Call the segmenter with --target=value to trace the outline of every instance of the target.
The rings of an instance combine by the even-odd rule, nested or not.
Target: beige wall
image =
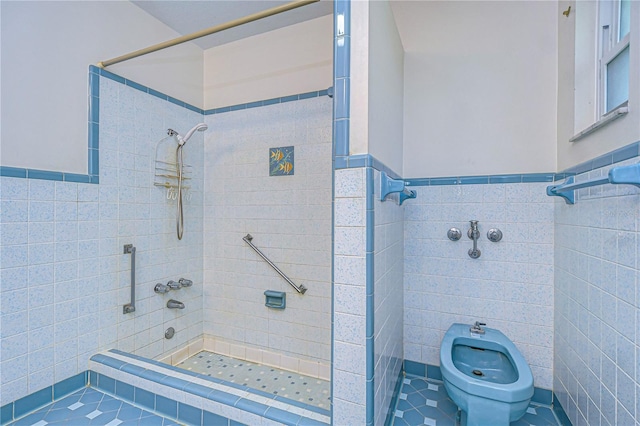
[[[630,43],[631,49],[630,56],[629,113],[624,117],[611,122],[587,136],[575,142],[569,142],[570,138],[596,122],[596,79],[597,62],[594,54],[596,35],[593,29],[595,25],[596,1],[582,1],[577,4],[573,1],[562,1],[557,6],[558,10],[557,15],[561,17],[558,23],[559,46],[558,55],[558,121],[557,148],[558,170],[565,169],[634,142],[640,140],[640,110],[636,107],[640,101],[640,38],[640,26],[631,26]],[[631,5],[631,17],[640,16],[640,2],[633,1]],[[560,14],[572,5],[572,12],[566,18]]]
[[[326,89],[332,85],[333,65],[332,54],[333,23],[331,14],[294,25],[247,38],[209,49],[204,52],[204,101],[205,109],[221,107]]]
[[[547,172],[555,171],[557,58],[557,7],[555,3],[526,1],[518,2],[447,2],[411,2],[412,7],[394,8],[405,50],[404,153],[404,178],[424,177]]]
[[[87,104],[88,66],[179,35],[129,2],[120,1],[72,2],[56,1],[20,2],[2,1],[1,5],[2,73],[2,109],[1,165],[87,174]],[[192,43],[170,49],[107,68],[118,74],[195,105],[202,106],[202,50]]]
[[[404,52],[390,5],[388,1],[370,2],[369,20],[370,24],[369,39],[369,64],[368,99],[369,129],[368,152],[383,162],[397,173],[402,174],[403,158],[403,126]]]

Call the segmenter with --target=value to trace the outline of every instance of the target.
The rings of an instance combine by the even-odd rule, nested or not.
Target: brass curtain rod
[[[144,55],[209,35],[231,28],[297,8],[321,1],[319,0],[296,0],[289,3],[269,9],[215,26],[170,40],[142,49],[111,59],[99,62],[97,66],[102,68]]]

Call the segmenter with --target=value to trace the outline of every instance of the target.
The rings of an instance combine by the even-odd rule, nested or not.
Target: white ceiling
[[[224,0],[202,1],[180,0],[131,0],[134,4],[182,35],[188,34],[240,18],[290,2],[288,1],[260,0]],[[233,41],[330,14],[333,12],[333,2],[328,0],[321,1],[249,23],[198,39],[193,42],[202,48],[206,49]]]

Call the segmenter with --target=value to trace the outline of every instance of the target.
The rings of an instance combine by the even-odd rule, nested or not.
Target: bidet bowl
[[[485,334],[472,334],[468,324],[453,324],[446,333],[441,343],[440,364],[444,384],[450,398],[462,411],[463,424],[476,426],[485,425],[507,425],[523,416],[534,393],[532,373],[525,359],[512,342],[498,330],[485,327]]]

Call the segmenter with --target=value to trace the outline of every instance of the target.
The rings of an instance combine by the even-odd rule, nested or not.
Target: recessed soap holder
[[[265,299],[265,306],[269,308],[276,309],[281,309],[281,310],[285,309],[286,301],[286,293],[284,292],[270,290],[264,291]]]

